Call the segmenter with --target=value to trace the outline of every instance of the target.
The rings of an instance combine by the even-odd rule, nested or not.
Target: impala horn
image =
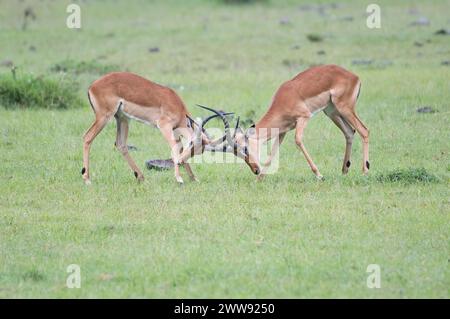
[[[235,144],[233,138],[230,133],[230,128],[229,123],[225,115],[228,113],[226,113],[220,112],[209,107],[197,104],[197,106],[215,113],[216,116],[220,116],[224,124],[225,130],[225,135],[220,139],[222,142],[227,141],[230,146],[235,147]]]
[[[193,129],[195,124],[198,128],[201,128],[201,131],[206,134],[208,134],[207,133],[204,127],[211,119],[221,116],[217,114],[213,114],[205,119],[204,118],[200,124],[198,123],[188,115],[186,115],[190,123],[190,125]],[[224,115],[230,115],[235,114],[231,112],[227,112],[229,113],[221,113]],[[200,129],[198,132],[200,133]]]

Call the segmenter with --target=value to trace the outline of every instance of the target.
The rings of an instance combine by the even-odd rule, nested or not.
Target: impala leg
[[[189,164],[187,162],[183,164],[183,166],[185,169],[191,180],[192,181],[198,181],[198,180],[195,176]],[[178,139],[177,144],[178,142],[180,146],[181,145],[181,141],[182,140]],[[180,153],[183,153],[183,147],[180,148]]]
[[[342,110],[338,109],[342,116],[350,125],[354,127],[362,139],[363,149],[363,167],[362,169],[364,174],[368,173],[370,167],[369,158],[369,131],[361,120],[357,116],[354,111],[354,108],[345,108]]]
[[[281,133],[280,135],[279,133],[278,139],[274,141],[273,146],[272,144],[271,152],[269,155],[269,157],[263,165],[264,166],[270,166],[271,163],[273,159],[277,153],[279,149],[279,147],[283,141],[284,137],[285,137],[286,133]]]
[[[96,117],[96,119],[89,129],[88,129],[84,135],[83,156],[83,167],[81,173],[84,181],[87,185],[91,184],[89,176],[89,159],[90,147],[92,143],[95,138],[100,132],[108,122],[108,117],[104,116],[105,117]]]
[[[109,119],[106,115],[102,117],[97,117],[94,122],[84,135],[83,140],[84,140],[83,149],[83,169],[81,170],[81,174],[83,177],[84,181],[87,185],[91,184],[91,180],[89,178],[89,154],[91,147],[91,145],[95,138],[101,131],[105,126]]]
[[[193,172],[189,164],[190,163],[184,163],[183,165],[191,180],[194,181],[198,181],[198,180],[193,173]]]
[[[159,127],[161,132],[168,143],[171,149],[171,154],[172,160],[174,164],[175,177],[178,183],[183,184],[183,180],[180,174],[180,163],[179,165],[180,149],[179,144],[175,138],[173,130],[173,127],[169,124],[161,123],[161,121],[160,120]]]
[[[305,147],[302,140],[303,136],[303,132],[309,119],[305,117],[301,117],[297,119],[296,130],[296,135],[295,139],[297,145],[303,153],[311,169],[318,179],[322,179],[323,178],[319,171],[317,167],[312,160]]]
[[[353,139],[355,131],[345,120],[336,110],[333,105],[331,111],[330,108],[325,109],[325,113],[343,133],[346,140],[346,145],[345,152],[342,169],[342,174],[347,174],[351,164],[351,160],[350,162],[352,147]]]
[[[116,116],[117,128],[116,147],[121,153],[128,163],[138,181],[144,181],[144,176],[143,174],[129,154],[128,150],[127,141],[128,136],[129,122],[127,118],[122,116]]]
[[[262,181],[264,178],[268,169],[269,169],[271,163],[276,154],[278,153],[279,147],[283,141],[284,137],[285,137],[286,133],[281,133],[283,134],[279,134],[278,139],[276,139],[273,143],[268,159],[262,165],[261,171],[257,178],[258,181]]]

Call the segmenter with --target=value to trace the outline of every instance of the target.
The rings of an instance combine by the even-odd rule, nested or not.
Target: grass
[[[84,73],[99,75],[102,75],[107,73],[121,70],[120,66],[114,65],[106,65],[102,64],[95,60],[89,61],[64,60],[55,64],[50,67],[50,72],[56,72],[71,73],[77,75]]]
[[[16,75],[14,69],[12,74],[0,74],[0,104],[6,108],[20,108],[18,109],[29,108],[62,109],[80,107],[83,103],[81,98],[78,94],[78,84],[74,81],[65,77],[51,78],[29,74],[22,74]]]
[[[407,183],[411,183],[422,182],[431,183],[439,181],[436,176],[428,172],[423,168],[408,168],[406,169],[402,169],[391,171],[393,172],[382,173],[377,176],[377,180],[384,183],[394,182]]]
[[[68,109],[11,108],[10,102],[0,102],[0,298],[163,297],[252,297],[449,298],[449,267],[449,113],[448,66],[440,65],[450,50],[447,37],[432,34],[448,25],[448,1],[408,2],[379,1],[382,12],[382,29],[372,31],[365,26],[365,6],[356,1],[325,9],[325,15],[298,9],[305,4],[297,1],[254,3],[243,6],[225,5],[218,1],[170,1],[158,2],[93,1],[82,4],[82,30],[67,30],[64,2],[45,1],[45,6],[30,1],[1,3],[0,22],[1,60],[11,59],[22,71],[51,79],[60,75],[49,73],[50,67],[65,60],[80,62],[101,60],[102,65],[118,65],[176,89],[196,117],[203,114],[194,103],[216,106],[254,120],[262,115],[278,85],[314,63],[337,63],[360,75],[363,86],[356,111],[371,130],[371,176],[361,177],[362,153],[360,139],[356,136],[349,176],[340,176],[345,141],[341,133],[323,114],[316,115],[305,130],[305,145],[326,179],[317,182],[289,133],[281,149],[279,171],[258,184],[245,164],[194,164],[192,168],[201,182],[177,186],[172,172],[145,171],[146,180],[139,185],[119,153],[114,150],[115,125],[109,124],[94,142],[91,154],[92,187],[84,187],[81,177],[83,133],[94,119],[86,98],[86,87],[99,76],[88,72],[66,74],[81,85],[75,92],[81,99],[80,106]],[[157,130],[132,122],[129,143],[139,148],[131,154],[142,169],[149,158],[167,158],[170,150]],[[66,288],[67,268],[72,263],[81,267],[81,289]],[[378,264],[381,269],[381,289],[367,289],[367,265]],[[417,17],[408,13],[411,6],[430,19],[430,26],[409,26]],[[22,30],[20,17],[27,6],[32,6],[36,17]],[[417,113],[418,107],[431,106],[437,113]],[[307,34],[321,35],[323,42],[309,42]],[[353,60],[372,60],[372,64],[352,64]],[[158,47],[160,52],[149,52],[149,47]],[[4,76],[11,78],[9,70],[3,69]],[[278,23],[286,16],[290,24]],[[435,175],[435,182],[423,182]],[[414,46],[415,41],[425,44],[421,47]]]

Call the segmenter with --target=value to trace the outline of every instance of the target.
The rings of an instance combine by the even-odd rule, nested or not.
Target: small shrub
[[[45,276],[37,270],[36,269],[32,269],[32,270],[25,272],[22,277],[25,280],[29,280],[37,282],[37,281],[41,281],[45,279]]]
[[[50,69],[51,72],[56,72],[71,73],[76,75],[83,74],[89,74],[102,75],[113,71],[117,71],[121,68],[116,65],[106,64],[102,64],[94,60],[88,61],[83,61],[65,60],[51,66]]]
[[[39,76],[29,75],[19,75],[13,76],[9,74],[0,74],[0,106],[7,108],[30,108],[59,109],[65,109],[77,107],[85,105],[78,94],[78,84],[72,80],[63,77],[59,79],[52,79]]]
[[[222,0],[218,1],[227,4],[242,4],[259,3],[264,3],[269,1],[267,0]]]
[[[308,34],[307,37],[308,40],[312,42],[321,42],[323,41],[323,37],[321,35],[315,34]]]
[[[429,173],[423,168],[409,168],[407,169],[399,169],[386,173],[378,174],[376,178],[379,182],[386,183],[401,182],[406,183],[429,182],[438,182],[438,178],[434,175]]]

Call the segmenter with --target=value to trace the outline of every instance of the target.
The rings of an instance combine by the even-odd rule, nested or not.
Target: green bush
[[[33,108],[56,109],[65,109],[77,107],[85,105],[78,94],[79,85],[75,82],[64,77],[61,77],[57,79],[31,75],[32,74],[22,75],[0,74],[0,106],[7,108]]]
[[[120,67],[116,65],[106,64],[102,64],[94,60],[88,61],[83,61],[65,60],[51,66],[50,71],[54,72],[58,72],[71,73],[76,75],[85,73],[86,74],[90,74],[101,75],[112,72],[112,71],[116,71],[120,70]]]
[[[406,169],[398,169],[387,173],[379,174],[376,177],[379,182],[385,183],[400,182],[406,183],[429,182],[438,182],[438,178],[434,175],[429,173],[423,168],[408,168]]]
[[[321,35],[315,34],[308,34],[307,37],[308,40],[312,42],[321,42],[323,41],[323,37]]]
[[[218,1],[227,4],[241,4],[258,3],[264,3],[269,1],[267,0],[222,0]]]

